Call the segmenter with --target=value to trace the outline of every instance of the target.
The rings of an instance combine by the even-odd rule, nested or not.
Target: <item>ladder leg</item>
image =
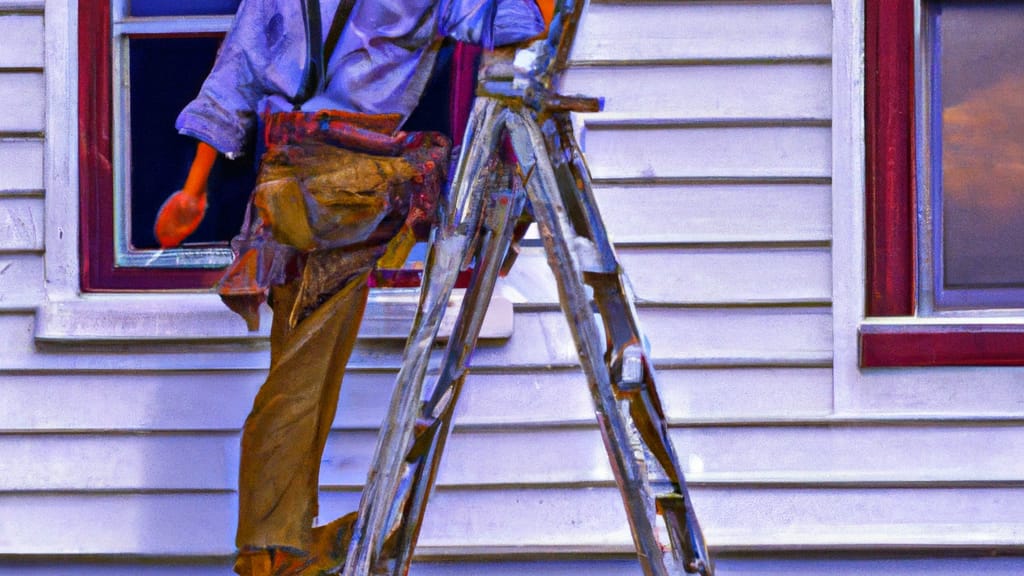
[[[481,223],[484,195],[481,181],[500,134],[500,109],[482,99],[474,108],[467,131],[467,141],[479,139],[475,145],[465,147],[456,169],[447,208],[437,229],[427,259],[419,306],[405,350],[386,420],[382,425],[361,500],[352,538],[341,573],[345,576],[364,576],[381,573],[382,568],[373,561],[380,556],[387,530],[391,504],[407,474],[405,456],[411,444],[418,415],[423,383],[434,341],[458,273],[471,252]]]
[[[666,576],[670,574],[664,562],[662,549],[657,539],[653,498],[640,463],[635,456],[634,441],[628,423],[619,412],[608,369],[603,359],[605,347],[583,279],[583,273],[595,259],[593,243],[576,233],[570,222],[551,160],[563,160],[550,154],[541,130],[525,111],[510,119],[510,131],[514,148],[523,172],[529,175],[526,187],[557,283],[562,308],[574,337],[583,370],[589,384],[597,418],[624,504],[641,566],[646,576]]]
[[[589,176],[574,140],[567,117],[557,115],[546,122],[542,131],[523,114],[516,150],[522,164],[533,174],[528,188],[549,254],[549,261],[555,273],[564,311],[573,329],[583,368],[588,378],[605,441],[630,523],[641,566],[647,575],[693,572],[709,575],[713,571],[671,442],[654,381],[654,376],[632,302],[632,295],[607,237],[590,187]],[[667,558],[657,538],[657,517],[663,514],[673,553]],[[605,339],[603,343],[583,283],[589,284],[603,321]],[[545,150],[548,157],[531,156],[530,150]]]
[[[578,149],[568,119],[563,116],[553,119],[556,129],[548,134],[548,145],[567,160],[554,169],[575,229],[593,241],[598,262],[585,274],[585,280],[593,289],[594,299],[603,320],[606,338],[605,360],[616,396],[620,398],[620,410],[636,431],[638,443],[643,451],[649,482],[654,484],[657,511],[664,517],[675,563],[689,573],[713,574],[713,566],[688,491],[684,475],[669,437],[667,423],[657,390],[655,371],[650,359],[646,340],[642,334],[630,284],[615,255],[614,249],[607,236],[592,190],[589,173]]]
[[[433,487],[450,430],[455,407],[468,372],[470,356],[475,348],[484,317],[505,255],[510,245],[515,220],[522,209],[525,198],[521,192],[507,188],[508,179],[499,171],[497,181],[487,184],[491,190],[472,277],[445,352],[438,381],[429,400],[424,403],[417,426],[415,441],[407,457],[410,468],[410,479],[396,501],[391,523],[396,545],[385,551],[386,559],[392,563],[389,572],[392,576],[403,576],[408,573],[429,495]]]
[[[657,391],[656,380],[647,342],[640,329],[632,288],[607,236],[590,181],[590,174],[574,138],[569,120],[562,116],[554,118],[555,129],[546,133],[549,148],[566,160],[554,167],[562,194],[575,229],[593,241],[598,261],[585,275],[586,281],[594,290],[594,299],[603,322],[606,339],[605,360],[616,396],[621,399],[620,408],[636,433],[638,446],[642,451],[648,479],[654,493],[657,512],[664,517],[676,566],[689,573],[714,574],[714,566],[693,507],[682,469],[669,436],[669,427]]]

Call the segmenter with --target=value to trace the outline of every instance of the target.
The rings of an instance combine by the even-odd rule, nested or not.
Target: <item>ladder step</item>
[[[663,516],[673,550],[673,556],[681,561],[686,572],[709,576],[713,575],[713,567],[698,524],[695,517],[691,518],[691,514],[688,509],[685,495],[674,492],[661,494],[655,497],[658,512]]]

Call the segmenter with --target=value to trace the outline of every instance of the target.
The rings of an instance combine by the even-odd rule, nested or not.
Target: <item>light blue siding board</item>
[[[183,493],[179,494],[78,494],[0,495],[0,555],[86,554],[93,555],[152,555],[207,556],[233,553],[234,520],[236,515],[235,496],[228,494]]]
[[[751,185],[728,184],[724,185],[664,183],[651,183],[628,186],[597,185],[595,194],[611,239],[621,243],[693,243],[824,242],[831,239],[831,189],[826,185],[815,184]]]
[[[24,197],[0,197],[0,229],[3,233],[0,237],[0,258],[3,251],[40,251],[43,247],[43,236],[44,226],[43,221],[44,207],[42,198]],[[0,94],[0,102],[4,101]]]
[[[748,64],[723,64],[719,63],[672,66],[658,65],[606,66],[571,69],[565,78],[563,92],[598,95],[605,99],[603,111],[586,117],[597,119],[608,118],[625,119],[712,119],[787,118],[828,120],[831,114],[830,67],[827,62],[766,64],[760,62]]]
[[[572,54],[575,60],[591,62],[612,62],[626,60],[705,60],[751,58],[761,59],[812,58],[829,58],[831,54],[831,12],[827,3],[788,3],[766,2],[751,3],[669,2],[592,2]]]
[[[43,186],[43,144],[41,140],[25,139],[13,139],[0,137],[0,192],[11,190],[19,191],[26,190],[41,190]]]
[[[237,482],[238,438],[236,434],[157,435],[46,435],[0,435],[0,459],[7,470],[0,478],[0,491],[106,491],[159,490],[163,491],[234,490]]]
[[[38,72],[4,72],[0,65],[0,100],[3,104],[3,108],[0,112],[0,132],[27,133],[43,132],[45,120],[45,84],[43,74]],[[0,22],[0,34],[4,31]],[[5,38],[5,45],[9,40]]]
[[[43,259],[41,254],[0,254],[0,310],[13,309],[23,310],[34,309],[44,301],[45,296],[43,284]]]
[[[638,128],[599,124],[597,119],[587,125],[585,150],[594,179],[642,179],[646,181],[670,178],[828,178],[831,173],[831,132],[829,128],[818,126],[657,126]]]
[[[42,67],[44,54],[43,19],[42,14],[24,14],[10,13],[0,15],[0,38],[4,39],[3,45],[0,49],[0,69],[7,68],[23,68]],[[0,1],[0,10],[4,7],[8,0]]]

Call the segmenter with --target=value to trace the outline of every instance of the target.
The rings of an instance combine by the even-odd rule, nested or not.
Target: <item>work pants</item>
[[[292,329],[288,321],[298,287],[297,282],[272,289],[273,322],[271,336],[271,367],[266,381],[257,396],[244,428],[239,483],[239,513],[236,543],[239,548],[289,547],[301,550],[309,550],[312,524],[318,513],[318,485],[320,462],[335,414],[343,374],[354,345],[367,298],[367,272],[352,279],[345,287]]]

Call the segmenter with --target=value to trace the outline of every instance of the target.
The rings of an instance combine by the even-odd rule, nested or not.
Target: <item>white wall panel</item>
[[[43,73],[27,72],[12,73],[0,71],[0,101],[3,105],[0,115],[0,132],[36,133],[43,130],[45,118],[45,85]],[[4,33],[0,26],[0,34]]]
[[[637,299],[642,302],[673,303],[720,303],[828,301],[831,295],[831,262],[828,248],[754,248],[624,249],[619,252],[620,259],[635,289]]]
[[[831,172],[831,136],[828,127],[812,126],[719,126],[695,125],[635,127],[613,124],[600,124],[597,119],[587,123],[585,147],[588,162],[595,179],[711,178],[828,178]]]
[[[41,190],[43,186],[43,142],[38,140],[5,139],[0,137],[0,192],[7,190]]]
[[[870,424],[824,425],[686,427],[671,430],[673,441],[680,450],[689,473],[704,481],[757,480],[777,479],[783,481],[812,484],[816,482],[890,482],[895,484],[909,482],[1024,482],[1024,428],[1021,424],[995,425],[948,425],[938,421],[914,425]],[[878,520],[888,519],[888,514],[878,516]]]
[[[768,118],[829,119],[831,112],[831,94],[829,90],[830,66],[826,63],[701,65],[671,66],[607,66],[575,68],[568,73],[563,84],[563,92],[604,97],[605,105],[603,112],[587,116],[595,118],[682,118],[693,119]]]
[[[595,194],[611,239],[619,243],[718,243],[786,241],[791,242],[823,242],[831,239],[831,189],[826,185],[710,185],[645,184],[626,186],[601,185],[596,187]]]
[[[0,230],[5,231],[0,237],[0,252],[7,251],[30,251],[41,250],[43,246],[43,218],[44,210],[42,198],[30,197],[6,197],[0,196]]]
[[[745,363],[824,363],[830,360],[831,332],[829,310],[822,307],[737,307],[724,309],[696,308],[673,309],[641,308],[640,315],[645,332],[652,342],[653,359],[661,362],[706,364],[710,362]],[[267,351],[258,346],[236,347],[227,355],[224,347],[214,343],[143,343],[137,346],[124,343],[97,344],[75,348],[75,354],[39,355],[35,353],[33,318],[28,315],[0,316],[0,333],[13,334],[0,369],[102,371],[125,370],[226,370],[266,368],[269,362]],[[564,316],[557,311],[523,312],[516,314],[514,334],[507,340],[480,343],[473,357],[473,365],[482,368],[575,366],[579,358]],[[401,342],[360,341],[349,364],[352,369],[388,369],[397,367],[401,358]]]
[[[832,412],[831,371],[827,368],[695,368],[691,369],[658,369],[659,395],[670,421],[728,419],[746,419],[821,416]],[[507,426],[594,422],[592,403],[582,372],[553,371],[518,374],[471,373],[457,411],[456,424]],[[382,407],[377,422],[383,414]]]
[[[164,494],[133,494],[129,493],[99,494],[8,494],[0,495],[0,555],[74,554],[95,555],[157,555],[202,556],[234,553],[234,526],[237,505],[234,495],[202,493]]]
[[[726,549],[754,550],[767,547],[841,547],[866,550],[931,544],[949,547],[1019,544],[1024,514],[1024,497],[1014,488],[723,488],[695,487],[692,495],[709,540]],[[215,555],[232,553],[233,495],[191,493],[187,494],[0,495],[0,554],[81,554]],[[421,538],[421,553],[484,550],[526,553],[540,551],[602,549],[621,553],[631,548],[624,515],[615,488],[587,488],[467,490],[439,490],[431,501]],[[332,519],[354,509],[358,500],[356,493],[331,491],[321,495],[321,516]]]
[[[34,352],[33,332],[34,318],[32,314],[23,312],[19,313],[6,313],[0,313],[0,332],[3,336],[2,345],[0,349],[3,353],[0,357],[0,371],[14,367],[28,360],[30,364],[35,362],[30,360]]]
[[[836,408],[842,414],[885,414],[898,413],[941,415],[953,418],[968,418],[989,415],[1019,417],[1024,411],[1024,368],[992,367],[975,367],[971,368],[923,368],[908,370],[889,369],[861,371],[857,380],[844,387],[842,401]]]
[[[41,14],[9,14],[0,15],[0,38],[5,39],[0,49],[0,68],[41,68],[43,64],[44,49],[43,18]],[[0,0],[0,8],[6,4],[8,0]]]
[[[170,372],[146,372],[139,370],[107,373],[24,374],[0,373],[0,430],[7,432],[29,432],[180,431],[198,430],[237,431],[241,426],[264,375],[264,371]]]
[[[659,393],[670,420],[736,418],[752,420],[788,417],[797,418],[831,413],[833,404],[832,375],[830,368],[773,368],[747,367],[743,368],[716,368],[673,370],[659,370]]]
[[[943,546],[1019,545],[1024,523],[1024,496],[1017,488],[850,488],[716,487],[696,486],[691,492],[707,538],[721,548],[748,550],[801,547],[876,550],[880,547]],[[422,554],[434,547],[449,551],[464,547],[506,552],[551,551],[560,547],[599,547],[608,551],[626,551],[632,547],[617,491],[613,487],[466,490],[440,489],[431,500],[421,537]],[[349,492],[328,492],[321,497],[321,510],[327,518],[350,511],[353,500]]]
[[[73,373],[64,377],[42,374],[0,374],[0,431],[7,433],[42,431],[54,433],[63,432],[147,431],[182,432],[205,431],[234,432],[240,429],[265,374],[262,370],[218,372],[162,372]],[[671,421],[727,419],[753,420],[821,416],[831,411],[831,374],[828,368],[700,368],[658,370],[659,392]],[[545,369],[536,371],[471,371],[458,407],[457,425],[484,426],[513,426],[594,422],[592,403],[582,372]],[[396,372],[348,372],[342,387],[339,414],[333,428],[337,430],[377,428],[385,415]]]
[[[1021,426],[944,427],[937,422],[924,426],[831,426],[824,424],[772,426],[697,426],[671,429],[671,437],[689,481],[703,485],[782,483],[812,488],[842,484],[871,484],[910,485],[941,482],[966,484],[1024,482],[1024,464],[1018,456],[1024,452],[1024,431]],[[612,484],[614,480],[597,426],[591,428],[511,430],[458,430],[450,438],[438,479],[439,486],[591,484]],[[323,485],[353,487],[363,483],[372,453],[375,435],[371,432],[346,431],[333,434],[326,450],[321,479]]]
[[[831,317],[827,308],[740,308],[708,309],[691,309],[663,310],[650,314],[641,313],[642,326],[651,340],[652,357],[670,362],[706,364],[741,362],[773,363],[780,365],[787,362],[828,363],[831,357]]]
[[[42,256],[38,254],[0,254],[0,310],[9,309],[33,309],[44,300],[43,277],[43,265]],[[4,362],[0,358],[0,366]]]
[[[594,2],[590,6],[573,52],[573,60],[611,62],[625,60],[736,59],[829,58],[831,54],[831,11],[828,3],[722,3],[673,1],[669,2]]]
[[[689,481],[704,485],[778,483],[805,487],[847,485],[890,485],[1018,483],[1024,479],[1024,465],[1019,457],[1024,449],[1021,425],[946,426],[937,422],[914,425],[828,424],[827,420],[818,423],[762,425],[703,425],[672,428],[671,435]],[[0,492],[57,491],[234,491],[237,482],[238,434],[193,433],[150,436],[113,434],[90,436],[61,434],[0,436],[0,456],[7,469],[0,481]],[[457,426],[448,446],[438,480],[439,486],[611,485],[613,479],[598,429],[592,424],[575,428],[481,429]],[[321,484],[332,487],[357,488],[365,480],[376,439],[376,430],[341,430],[332,433],[324,454]]]
[[[4,462],[5,472],[0,477],[0,492],[23,491],[90,491],[159,490],[163,491],[234,490],[237,484],[238,439],[237,434],[141,435],[103,434],[98,435],[32,434],[26,435],[0,435],[0,461]]]
[[[628,276],[639,302],[663,304],[701,304],[813,302],[827,302],[831,295],[831,268],[830,251],[825,248],[752,247],[727,248],[703,247],[671,247],[645,248],[623,247],[618,250],[618,257]],[[526,248],[521,252],[511,273],[503,282],[502,294],[514,302],[558,304],[557,288],[542,248]]]

